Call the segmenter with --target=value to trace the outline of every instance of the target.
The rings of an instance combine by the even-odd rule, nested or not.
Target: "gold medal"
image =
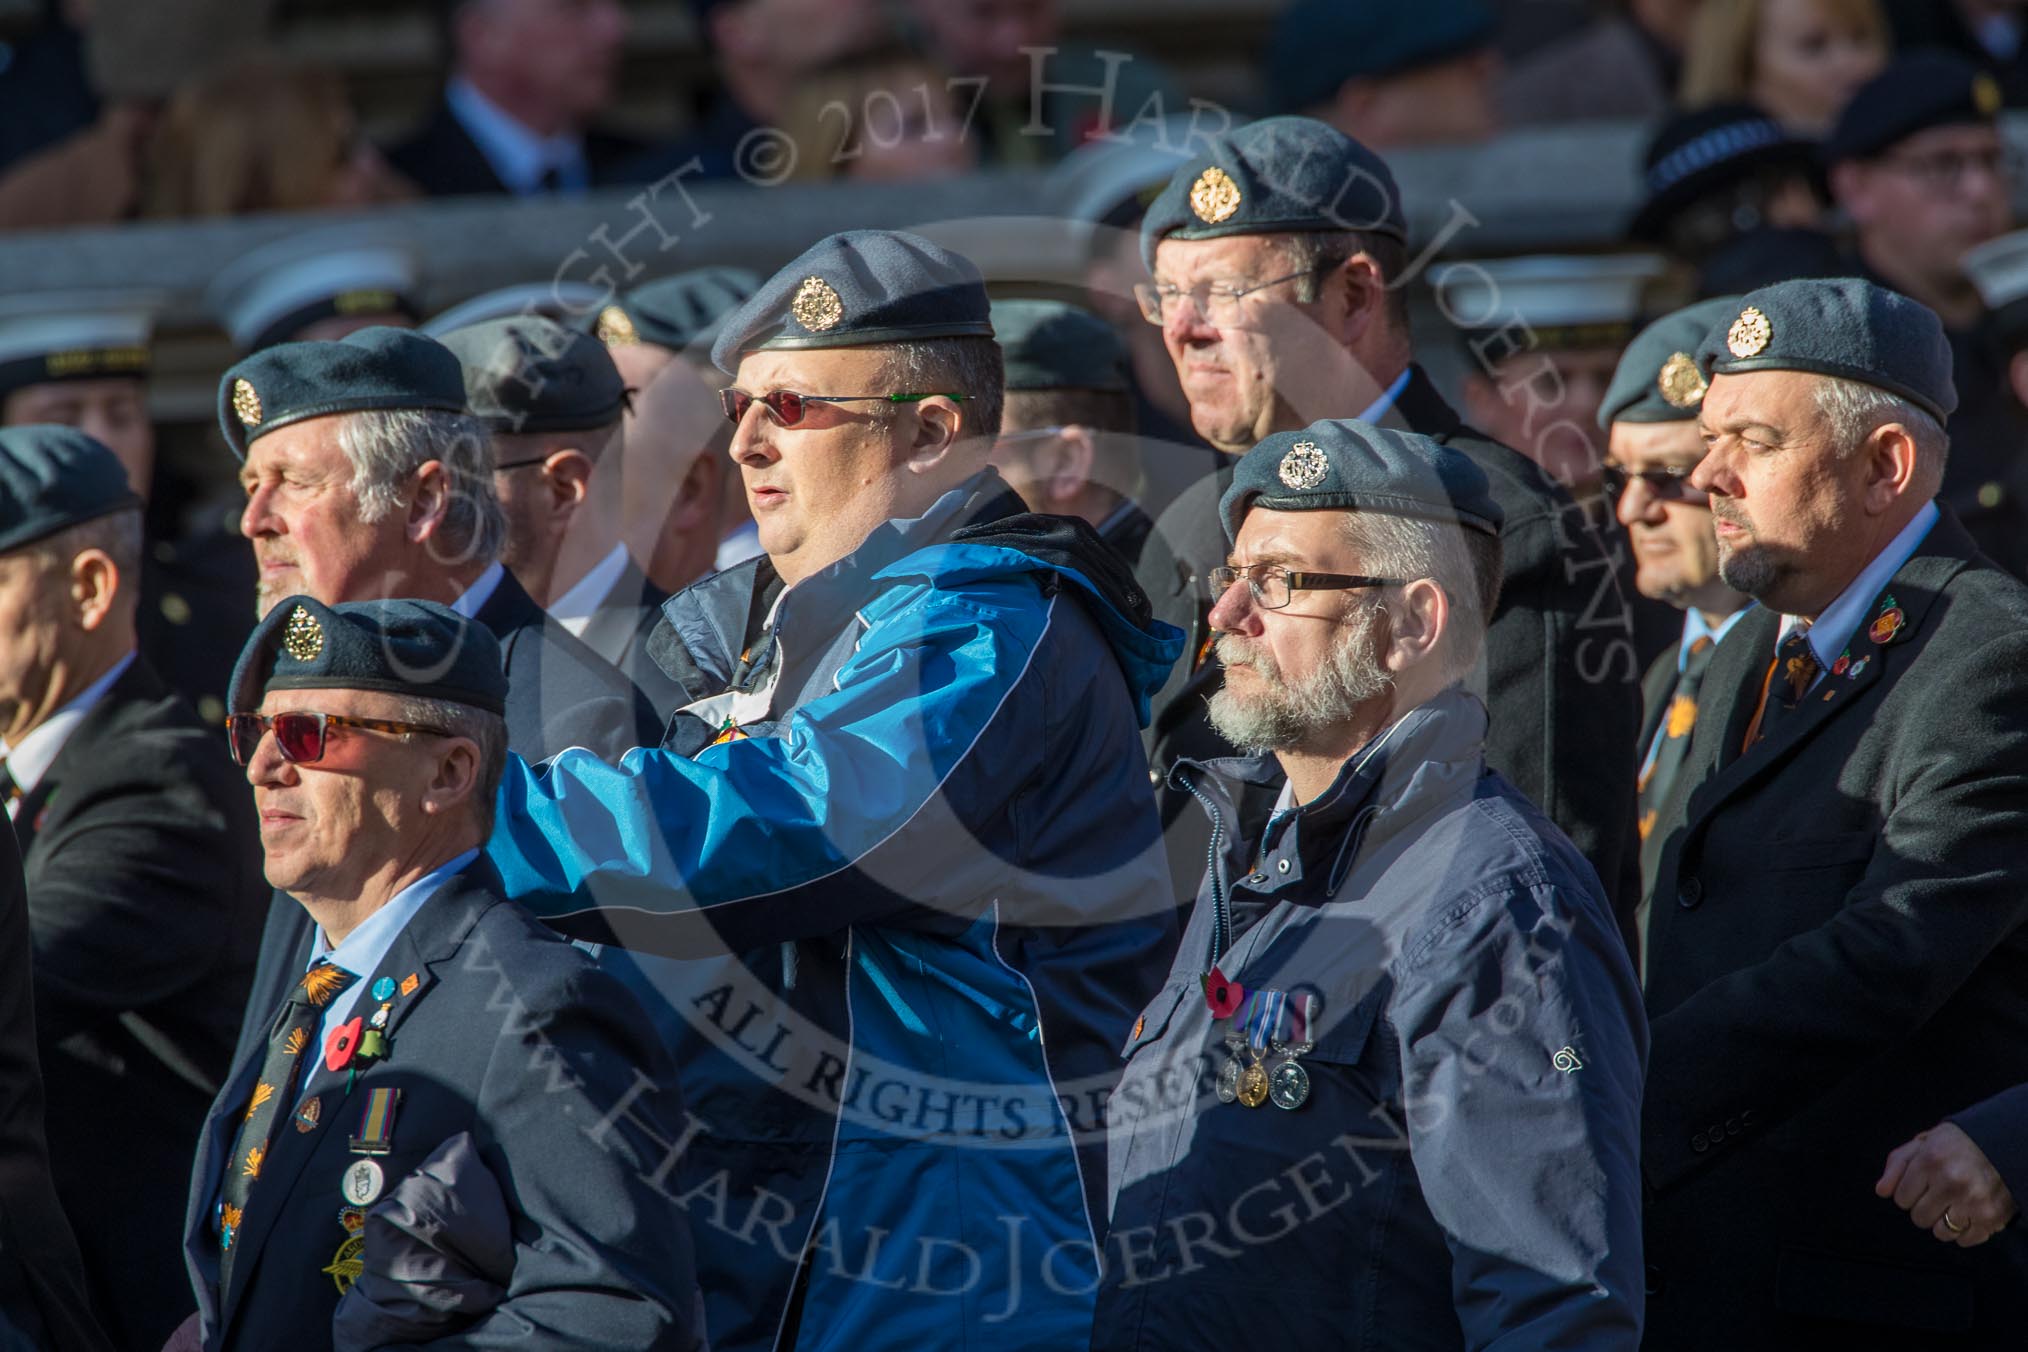
[[[1269,1076],[1260,1061],[1254,1061],[1241,1072],[1237,1092],[1238,1100],[1248,1108],[1257,1108],[1267,1101],[1270,1090]]]
[[[320,1271],[331,1276],[341,1296],[356,1282],[363,1272],[363,1260],[362,1255],[365,1244],[364,1235],[353,1235],[342,1241],[334,1255],[332,1262]]]

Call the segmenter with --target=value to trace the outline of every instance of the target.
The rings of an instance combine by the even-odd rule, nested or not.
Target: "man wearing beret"
[[[500,560],[551,619],[626,676],[637,692],[636,712],[643,744],[659,740],[659,710],[669,709],[676,690],[645,650],[666,593],[650,586],[620,536],[622,425],[630,396],[604,343],[536,315],[484,322],[447,333],[441,341],[457,356],[463,372],[468,410],[490,431],[494,450],[494,484],[507,523]]]
[[[1221,506],[1232,546],[1211,618],[1227,680],[1210,702],[1213,722],[1247,757],[1180,764],[1174,772],[1210,815],[1215,854],[1167,983],[1134,1023],[1127,1070],[1109,1104],[1111,1229],[1093,1348],[1246,1347],[1269,1327],[1275,1347],[1636,1348],[1643,1304],[1637,1143],[1645,1029],[1636,977],[1597,877],[1559,829],[1484,762],[1485,706],[1461,684],[1474,668],[1500,575],[1501,509],[1473,461],[1425,436],[1329,420],[1267,437],[1240,460]]]
[[[0,789],[25,869],[38,1033],[54,1181],[74,1226],[109,1329],[121,1345],[158,1346],[187,1308],[187,1291],[164,1256],[174,1252],[180,1182],[210,1099],[228,1068],[266,907],[252,813],[222,745],[137,651],[136,620],[142,547],[141,506],[118,459],[94,438],[68,426],[0,428],[0,611],[9,640],[0,646]]]
[[[464,378],[457,357],[436,341],[412,332],[372,327],[335,342],[286,343],[255,353],[227,371],[220,384],[219,415],[227,443],[241,462],[240,481],[248,496],[240,525],[257,561],[259,611],[266,615],[280,597],[302,591],[330,603],[413,596],[445,603],[483,625],[497,639],[509,678],[506,717],[510,750],[538,758],[575,744],[613,758],[641,740],[635,695],[623,676],[546,615],[496,557],[505,542],[505,523],[494,488],[493,457],[487,428],[467,412]],[[272,903],[239,1046],[242,1053],[310,948],[310,927],[302,909],[278,894]]]
[[[1953,447],[1942,495],[1983,550],[2002,561],[2013,559],[2028,525],[2028,507],[2014,481],[2016,463],[2026,448],[2007,402],[2005,354],[1965,263],[1966,254],[2010,229],[2015,160],[1997,124],[2003,95],[1995,78],[1960,56],[1933,50],[1904,54],[1854,94],[1822,149],[1834,198],[1853,223],[1853,271],[1921,302],[1941,316],[1951,345],[1959,404],[1946,427]]]
[[[1142,482],[1125,346],[1107,323],[1093,313],[1062,302],[1020,299],[995,302],[990,315],[1006,368],[1006,405],[992,462],[1033,512],[1081,517],[1131,565],[1137,561],[1153,523],[1135,500]]]
[[[729,317],[714,347],[737,462],[768,554],[676,595],[656,650],[687,692],[660,749],[631,752],[616,769],[571,751],[538,768],[510,766],[491,852],[509,888],[566,933],[695,961],[700,986],[689,1028],[674,1030],[686,1096],[708,1128],[683,1151],[680,1187],[715,1189],[713,1232],[699,1243],[714,1348],[1074,1347],[1088,1335],[1103,1198],[1102,1100],[1117,1076],[1119,1049],[1174,945],[1173,903],[1137,730],[1177,648],[1116,556],[1082,521],[1031,515],[987,464],[1004,394],[983,279],[969,261],[912,234],[855,230],[819,241]]]
[[[1298,0],[1280,13],[1268,43],[1263,80],[1284,110],[1318,118],[1368,146],[1379,148],[1482,141],[1497,129],[1492,84],[1500,62],[1493,46],[1497,17],[1485,0],[1433,0],[1413,5],[1348,5],[1339,0]]]
[[[1484,646],[1483,688],[1489,701],[1488,761],[1555,821],[1591,860],[1618,906],[1631,910],[1638,879],[1632,845],[1638,668],[1613,559],[1565,491],[1534,463],[1463,424],[1412,359],[1403,287],[1408,260],[1400,195],[1386,165],[1363,146],[1313,119],[1274,117],[1219,138],[1180,167],[1142,222],[1143,250],[1155,277],[1141,295],[1146,319],[1161,326],[1201,435],[1234,457],[1276,430],[1296,429],[1321,416],[1353,417],[1430,436],[1470,457],[1487,475],[1503,512],[1503,583]],[[1160,614],[1190,634],[1185,658],[1157,700],[1149,754],[1159,773],[1179,754],[1216,754],[1223,741],[1205,725],[1206,699],[1218,686],[1202,581],[1224,558],[1215,504],[1231,477],[1228,469],[1183,494],[1161,516],[1137,572]],[[1173,792],[1164,802],[1165,821],[1182,818],[1184,804]],[[1172,865],[1194,853],[1172,849]]]
[[[1790,281],[1753,292],[1707,333],[1697,356],[1709,383],[1698,418],[1707,449],[1689,484],[1710,497],[1723,581],[1760,602],[1717,649],[1704,676],[1691,748],[1655,830],[1662,842],[1650,919],[1646,998],[1654,1035],[1641,1156],[1649,1188],[1650,1346],[1657,1348],[2015,1347],[2028,1317],[2028,1252],[2013,1244],[1939,1245],[1991,1220],[1917,1206],[1914,1225],[1871,1191],[1890,1152],[1969,1103],[2028,1079],[2028,899],[2018,881],[2021,842],[2028,834],[2027,589],[1984,559],[1937,492],[1945,471],[1945,422],[1955,405],[1949,344],[1936,314],[1863,279]]]
[[[1618,364],[1597,417],[1609,440],[1604,478],[1635,559],[1634,585],[1641,595],[1683,611],[1681,635],[1650,667],[1643,680],[1642,759],[1637,783],[1644,907],[1659,858],[1661,840],[1654,828],[1679,776],[1697,718],[1699,689],[1715,648],[1752,606],[1752,598],[1728,585],[1719,574],[1717,542],[1708,497],[1687,482],[1705,450],[1697,418],[1706,386],[1694,356],[1710,327],[1739,314],[1740,298],[1728,296],[1701,302],[1656,320],[1635,336]]]
[[[690,1350],[696,1343],[695,1281],[685,1217],[649,1184],[653,1136],[677,1131],[683,1118],[671,1067],[634,1000],[588,958],[506,901],[482,853],[507,748],[504,675],[497,643],[483,626],[436,602],[394,601],[325,605],[306,595],[283,598],[257,627],[233,676],[228,741],[253,790],[268,877],[313,918],[316,940],[285,997],[261,1015],[259,1042],[238,1059],[206,1122],[191,1178],[182,1249],[199,1306],[185,1344],[221,1349],[366,1347],[438,1339],[467,1349],[535,1345]]]
[[[651,583],[671,594],[718,567],[730,567],[760,553],[742,489],[725,453],[730,434],[717,410],[717,374],[709,360],[709,348],[724,317],[754,292],[761,279],[743,268],[704,267],[649,282],[621,296],[600,311],[592,330],[606,345],[635,399],[626,421],[624,534]]]

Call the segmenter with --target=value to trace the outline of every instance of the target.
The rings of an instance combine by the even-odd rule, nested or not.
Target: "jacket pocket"
[[[1122,1060],[1130,1059],[1140,1048],[1156,1041],[1165,1033],[1185,999],[1198,992],[1194,983],[1166,983],[1136,1020],[1121,1051]]]
[[[1368,1058],[1370,1041],[1385,997],[1385,989],[1374,989],[1341,1013],[1336,1013],[1327,1006],[1319,1020],[1321,1027],[1311,1033],[1315,1047],[1305,1058],[1334,1064],[1355,1065]]]
[[[1802,837],[1770,842],[1761,867],[1769,871],[1792,871],[1824,868],[1864,862],[1870,858],[1878,843],[1878,836],[1871,832],[1849,832],[1836,835]]]

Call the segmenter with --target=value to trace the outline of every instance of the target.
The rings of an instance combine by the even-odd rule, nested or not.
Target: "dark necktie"
[[[318,1054],[315,1034],[325,1008],[358,979],[357,975],[323,959],[311,967],[291,992],[269,1041],[267,1054],[226,1164],[220,1188],[219,1234],[221,1246],[220,1291],[225,1291],[235,1253],[235,1240],[243,1220],[245,1209],[269,1148],[276,1119],[294,1102],[296,1086],[309,1073],[302,1068]]]
[[[7,767],[4,760],[0,760],[0,807],[10,808],[24,797],[24,793]]]
[[[1666,803],[1684,761],[1697,716],[1699,688],[1716,645],[1711,636],[1702,634],[1690,645],[1659,732],[1655,754],[1639,785],[1639,829],[1643,843],[1651,838],[1662,806]]]
[[[1822,669],[1808,641],[1809,626],[1798,626],[1782,642],[1765,678],[1759,706],[1742,745],[1742,754],[1757,743],[1769,740],[1783,723],[1794,714],[1800,700]]]
[[[560,167],[553,164],[543,170],[536,180],[535,191],[542,195],[555,195],[562,191],[563,185],[562,171]]]

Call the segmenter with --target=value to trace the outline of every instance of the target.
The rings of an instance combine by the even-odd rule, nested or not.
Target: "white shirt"
[[[478,577],[464,593],[451,603],[451,608],[460,615],[468,619],[474,619],[477,613],[491,598],[503,578],[504,566],[496,560]]]
[[[478,857],[476,848],[462,853],[408,885],[356,926],[334,950],[319,925],[314,932],[311,960],[304,971],[327,959],[358,977],[324,1009],[313,1048],[320,1064],[323,1048],[333,1029],[345,1023],[368,992],[370,983],[398,935],[445,882]],[[305,1072],[298,1083],[299,1100],[312,1075]]]
[[[581,138],[567,135],[538,136],[499,107],[462,76],[452,78],[445,89],[445,103],[509,191],[520,197],[541,192],[540,181],[546,171],[556,169],[563,192],[582,193],[589,185],[589,175]]]
[[[624,544],[616,544],[611,551],[562,594],[556,597],[547,608],[550,615],[574,636],[581,638],[590,620],[605,602],[625,570],[628,558]]]
[[[1807,639],[1820,668],[1814,686],[1845,651],[1866,616],[1869,607],[1918,548],[1941,515],[1933,501],[1928,502],[1827,608],[1809,630]],[[1776,647],[1801,623],[1799,617],[1785,616],[1779,631]]]
[[[34,729],[22,737],[18,745],[0,747],[0,755],[23,797],[33,791],[84,718],[135,661],[136,653],[131,650],[95,681]],[[11,820],[21,807],[22,797],[17,797],[6,805]]]
[[[1691,648],[1701,638],[1709,637],[1714,645],[1722,641],[1743,617],[1755,609],[1755,604],[1749,604],[1728,616],[1714,629],[1694,606],[1686,609],[1683,634],[1678,647],[1676,664],[1679,677],[1686,668]],[[1652,766],[1662,743],[1666,739],[1668,719],[1664,718],[1658,724],[1641,766],[1640,775],[1645,778]]]

